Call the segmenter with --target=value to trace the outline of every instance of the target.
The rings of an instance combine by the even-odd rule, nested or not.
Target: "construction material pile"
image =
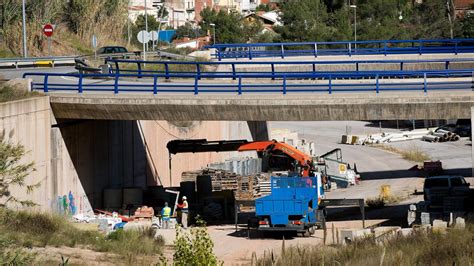
[[[230,190],[237,190],[238,186],[237,181],[238,175],[234,173],[223,170],[219,170],[207,168],[196,171],[191,171],[183,172],[181,178],[182,182],[187,182],[189,181],[196,182],[198,176],[204,176],[206,175],[211,177],[212,187],[213,192],[217,191]]]
[[[271,193],[270,174],[261,173],[256,175],[248,176],[243,176],[239,177],[238,182],[238,188],[235,194],[235,198],[241,200],[251,200]]]
[[[341,140],[341,144],[360,145],[383,144],[395,142],[414,140],[422,140],[432,142],[438,142],[457,141],[461,138],[458,134],[439,128],[429,128],[427,129],[418,129],[409,131],[397,132],[383,132],[374,134],[362,135],[343,135]]]
[[[458,141],[460,138],[460,136],[455,133],[445,130],[441,129],[437,129],[435,132],[431,132],[431,134],[423,136],[423,138],[421,138],[425,141],[432,142],[439,142]]]

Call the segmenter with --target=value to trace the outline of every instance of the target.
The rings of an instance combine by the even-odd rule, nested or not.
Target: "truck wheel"
[[[309,228],[308,231],[312,237],[313,234],[314,235],[315,232],[317,228],[317,226],[313,226]]]

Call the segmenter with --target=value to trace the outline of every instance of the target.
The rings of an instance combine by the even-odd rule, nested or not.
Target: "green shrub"
[[[175,252],[173,256],[174,264],[177,265],[215,265],[222,264],[217,259],[213,252],[213,247],[214,245],[209,235],[205,226],[205,222],[198,217],[197,216],[196,223],[199,226],[187,230],[177,227],[176,231]]]

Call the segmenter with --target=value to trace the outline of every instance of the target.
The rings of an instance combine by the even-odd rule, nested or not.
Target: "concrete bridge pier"
[[[269,135],[267,123],[266,121],[247,121],[247,122],[253,141],[262,141],[269,140]]]

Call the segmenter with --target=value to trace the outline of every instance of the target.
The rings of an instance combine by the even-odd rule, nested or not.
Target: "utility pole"
[[[26,59],[28,57],[27,46],[26,29],[26,0],[22,0],[22,19],[23,37],[23,54]]]
[[[145,30],[148,34],[148,26],[147,11],[147,0],[145,0]],[[148,51],[148,43],[146,43],[146,51]]]

